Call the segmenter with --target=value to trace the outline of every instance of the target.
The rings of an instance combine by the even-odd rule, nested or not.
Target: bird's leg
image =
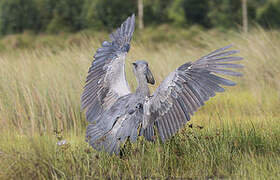
[[[120,149],[120,158],[123,159],[127,156],[129,156],[131,153],[132,145],[129,139],[129,137],[128,137],[125,142],[124,144]]]

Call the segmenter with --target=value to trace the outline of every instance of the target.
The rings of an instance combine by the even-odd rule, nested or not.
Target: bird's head
[[[146,81],[151,84],[155,84],[155,81],[153,75],[150,70],[147,62],[143,60],[139,60],[137,61],[131,64],[133,64],[133,71],[136,77],[145,77]]]

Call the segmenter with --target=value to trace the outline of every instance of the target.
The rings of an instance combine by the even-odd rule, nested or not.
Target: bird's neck
[[[141,96],[141,95],[145,97],[150,95],[150,93],[148,85],[146,80],[145,77],[144,77],[137,79],[138,85],[138,87],[136,89],[136,94]]]

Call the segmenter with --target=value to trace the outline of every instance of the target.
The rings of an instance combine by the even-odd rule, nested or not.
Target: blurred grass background
[[[131,63],[138,59],[144,59],[148,61],[156,80],[156,85],[151,87],[152,92],[168,74],[180,65],[186,62],[195,60],[213,50],[230,44],[234,45],[233,49],[240,49],[240,56],[244,57],[242,64],[246,65],[242,71],[244,76],[240,78],[231,78],[238,83],[236,87],[227,87],[225,93],[219,94],[208,102],[195,115],[185,128],[165,144],[159,142],[149,143],[141,139],[134,145],[127,144],[124,149],[122,157],[110,156],[105,153],[95,151],[84,142],[86,123],[84,114],[80,109],[80,97],[85,80],[94,52],[100,45],[101,41],[108,38],[107,33],[94,33],[85,31],[73,34],[65,33],[57,35],[48,35],[34,36],[31,31],[23,34],[5,36],[0,41],[0,98],[0,179],[76,179],[107,178],[174,177],[201,179],[213,178],[254,179],[277,179],[280,175],[280,122],[280,80],[280,35],[278,30],[265,30],[260,27],[253,29],[248,33],[241,33],[237,31],[229,31],[225,32],[213,29],[205,31],[198,27],[194,26],[190,29],[186,30],[163,25],[156,28],[147,28],[142,31],[136,31],[127,60],[127,72],[130,85],[135,89],[136,83],[131,70]],[[57,142],[65,139],[67,143],[58,147]],[[193,128],[188,127],[192,124]]]
[[[280,35],[279,30],[280,0],[152,0],[0,0],[0,7],[0,179],[114,179],[153,178],[157,179],[170,178],[199,179],[280,179],[280,110],[280,59]],[[152,92],[168,74],[184,62],[193,61],[218,48],[231,44],[240,51],[240,56],[244,57],[243,78],[231,78],[238,83],[236,87],[227,87],[225,93],[219,94],[206,103],[181,131],[163,145],[158,139],[155,143],[149,143],[141,138],[134,144],[127,143],[122,149],[122,157],[110,156],[106,153],[94,151],[85,141],[85,131],[87,123],[84,114],[80,108],[80,97],[93,54],[103,40],[108,39],[108,33],[133,13],[137,14],[136,29],[126,66],[129,83],[134,90],[136,85],[130,64],[137,59],[144,59],[148,61],[156,80],[156,85],[150,87]],[[142,28],[140,21],[144,22]]]

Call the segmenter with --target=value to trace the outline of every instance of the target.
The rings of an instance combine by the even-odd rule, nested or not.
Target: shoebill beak
[[[145,74],[146,76],[147,82],[153,85],[154,83],[155,85],[155,81],[153,75],[148,67]]]

